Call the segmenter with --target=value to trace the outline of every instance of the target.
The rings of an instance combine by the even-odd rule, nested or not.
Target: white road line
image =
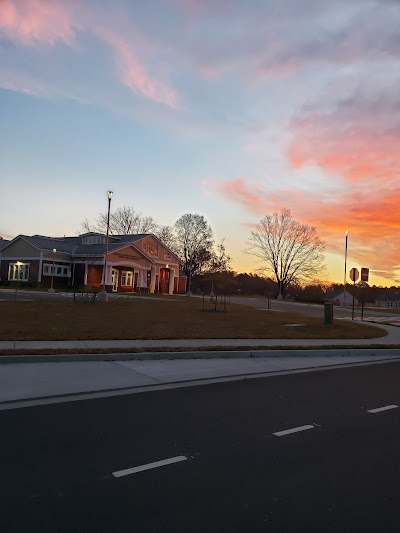
[[[118,471],[112,473],[113,476],[117,478],[122,477],[133,474],[152,469],[176,463],[187,460],[187,456],[178,456],[171,458],[139,466],[131,468]]]
[[[373,414],[388,410],[394,409],[400,407],[397,405],[389,405],[387,406],[386,406],[369,410],[367,412]]]
[[[315,426],[313,425],[305,425],[301,426],[290,429],[277,432],[275,432],[272,434],[279,437],[281,436],[285,436],[294,433],[311,429],[314,429]]]

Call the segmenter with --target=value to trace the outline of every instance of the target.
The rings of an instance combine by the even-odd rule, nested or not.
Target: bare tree
[[[176,246],[177,252],[183,263],[183,267],[185,272],[188,277],[188,293],[191,293],[191,282],[193,274],[200,273],[203,266],[212,259],[213,233],[211,227],[202,215],[189,213],[181,216],[175,224],[174,231],[176,238]]]
[[[325,271],[324,258],[324,242],[317,236],[316,228],[306,225],[294,220],[289,209],[283,209],[280,213],[265,216],[251,233],[246,252],[257,257],[264,265],[262,269],[275,277],[279,288],[279,297],[280,299],[289,283],[296,282],[301,283],[314,280]]]
[[[173,252],[177,254],[178,253],[177,246],[176,237],[174,232],[174,228],[170,226],[164,226],[160,225],[162,226],[158,226],[154,233],[160,240],[164,244]]]
[[[110,218],[110,233],[115,235],[122,234],[156,233],[158,226],[155,220],[150,216],[144,217],[141,213],[137,213],[132,207],[125,206],[111,211]],[[82,225],[83,231],[92,231],[102,233],[106,233],[107,227],[107,213],[100,213],[94,225],[91,225],[88,220],[85,220]]]
[[[230,270],[230,265],[232,258],[227,254],[225,244],[225,238],[223,238],[220,243],[216,247],[217,251],[212,253],[212,258],[209,265],[209,273],[219,273],[226,272]]]

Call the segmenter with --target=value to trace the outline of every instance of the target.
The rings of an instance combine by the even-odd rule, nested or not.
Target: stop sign
[[[357,268],[352,268],[350,271],[350,279],[354,282],[356,282],[358,280],[359,276],[359,272]]]

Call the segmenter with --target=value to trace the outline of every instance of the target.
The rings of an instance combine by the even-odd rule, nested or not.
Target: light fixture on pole
[[[347,230],[345,233],[345,253],[344,272],[344,283],[343,302],[343,307],[347,306],[346,305],[346,279],[347,259],[348,241],[348,237],[349,233]]]
[[[48,292],[55,292],[54,288],[53,287],[54,276],[55,264],[55,253],[57,252],[56,248],[53,248],[52,253],[53,251],[53,261],[51,269],[51,285],[49,289],[48,288]]]
[[[106,291],[106,280],[107,260],[109,244],[109,234],[110,212],[111,202],[113,191],[107,191],[108,203],[107,225],[106,242],[106,249],[104,258],[103,277],[103,288],[99,295],[99,300],[106,302],[108,301],[108,294]]]

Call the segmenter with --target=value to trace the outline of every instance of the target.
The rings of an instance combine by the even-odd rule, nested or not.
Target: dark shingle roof
[[[74,256],[104,256],[106,249],[106,244],[80,244],[76,246],[72,254]],[[108,248],[110,252],[125,246],[126,245],[120,242],[118,243],[109,243]]]
[[[10,242],[11,242],[11,241],[4,239],[0,239],[0,250],[4,247]]]
[[[42,250],[46,250],[50,251],[55,248],[58,252],[71,253],[76,245],[74,242],[68,241],[63,238],[54,238],[36,235],[32,236],[20,235],[21,239],[22,238],[34,246]]]
[[[153,235],[148,233],[146,234],[136,234],[116,235],[112,235],[112,237],[121,239],[124,242],[133,242],[148,236]]]

